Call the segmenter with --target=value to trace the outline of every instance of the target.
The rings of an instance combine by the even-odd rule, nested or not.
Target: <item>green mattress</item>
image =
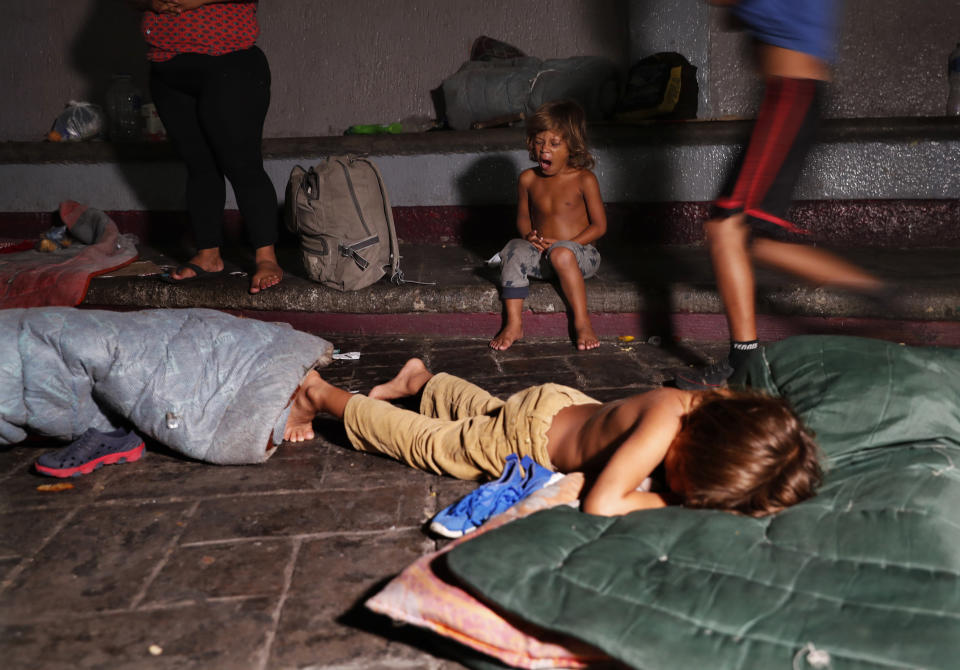
[[[767,346],[755,365],[736,381],[787,397],[815,432],[824,455],[825,481],[817,497],[773,516],[756,519],[715,511],[674,507],[608,518],[587,515],[568,508],[555,508],[516,521],[455,548],[447,557],[451,572],[485,601],[542,627],[583,639],[631,667],[660,670],[742,668],[960,668],[960,471],[960,350],[909,347],[865,338],[803,336]]]

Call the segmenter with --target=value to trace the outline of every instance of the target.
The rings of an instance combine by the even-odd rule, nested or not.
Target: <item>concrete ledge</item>
[[[530,165],[520,128],[402,135],[270,139],[264,142],[267,170],[281,199],[292,166],[313,164],[332,153],[364,153],[375,157],[383,174],[394,206],[418,207],[503,205],[514,201],[517,174]],[[803,174],[795,197],[802,200],[903,199],[960,199],[960,122],[946,118],[910,118],[906,119],[830,120]],[[185,171],[167,143],[115,145],[97,142],[76,144],[0,143],[0,178],[7,187],[0,195],[0,212],[34,212],[52,210],[61,199],[81,199],[105,210],[167,211],[183,209],[182,185]],[[596,169],[605,203],[702,202],[712,200],[749,127],[745,121],[709,121],[705,122],[661,122],[632,127],[599,125],[591,130],[591,142],[598,160]],[[227,207],[236,207],[231,191]]]
[[[395,286],[383,281],[361,291],[343,293],[328,289],[298,275],[295,258],[282,258],[286,268],[294,268],[279,287],[254,296],[246,293],[247,277],[237,276],[175,286],[147,277],[98,278],[92,282],[84,306],[129,309],[153,307],[210,307],[261,318],[283,320],[316,332],[365,332],[474,335],[497,332],[501,310],[494,273],[483,266],[483,258],[459,246],[408,245],[402,248],[402,265],[408,278],[436,282],[429,286],[413,284]],[[846,257],[875,271],[898,287],[895,297],[884,303],[834,289],[795,286],[792,281],[772,274],[758,273],[758,310],[765,333],[827,332],[882,333],[903,341],[960,346],[960,273],[953,250],[852,251]],[[705,251],[698,248],[668,247],[655,249],[636,249],[628,255],[606,252],[599,276],[587,282],[588,300],[599,334],[607,337],[628,333],[646,337],[653,335],[706,340],[726,338],[725,322]],[[566,306],[552,284],[535,282],[525,306],[529,311],[526,328],[528,336],[555,336],[567,332]],[[170,259],[148,251],[145,255],[160,264],[173,263]]]
[[[835,201],[796,201],[790,213],[791,220],[810,233],[810,240],[835,247],[892,248],[960,247],[960,200],[833,200]],[[488,257],[515,233],[515,205],[481,205],[477,206],[449,206],[393,207],[398,238],[402,244],[448,244],[468,247]],[[628,244],[632,246],[697,245],[702,243],[704,221],[708,219],[710,207],[706,202],[654,203],[610,203],[606,205],[608,222],[607,245]],[[143,244],[160,248],[188,247],[191,235],[184,212],[109,211],[122,232],[136,235]],[[53,210],[45,212],[0,212],[0,237],[19,238],[36,237],[55,223]],[[241,218],[236,210],[228,210],[224,217],[227,244],[243,245],[245,237]],[[283,242],[295,247],[297,241],[288,236]]]
[[[335,136],[299,138],[266,138],[262,144],[265,159],[297,159],[301,157],[351,153],[379,156],[405,156],[421,154],[445,154],[512,151],[524,145],[523,128],[499,128],[479,131],[438,131],[416,134]],[[598,149],[650,145],[688,146],[738,144],[749,134],[751,120],[694,121],[653,121],[631,125],[596,124],[590,127],[590,144]],[[178,159],[169,142],[147,142],[119,143],[93,141],[76,143],[30,142],[0,142],[0,164],[144,162],[164,162]],[[843,142],[947,142],[960,140],[960,121],[952,117],[904,117],[865,119],[829,119],[825,121],[820,140],[824,144]]]

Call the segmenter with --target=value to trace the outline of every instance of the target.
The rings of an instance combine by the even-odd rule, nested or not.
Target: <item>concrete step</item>
[[[521,127],[478,131],[449,131],[396,135],[266,139],[263,144],[265,167],[281,199],[292,167],[313,165],[332,154],[364,154],[374,159],[381,170],[394,207],[468,207],[509,204],[515,201],[517,175],[531,165]],[[803,170],[793,197],[799,201],[887,201],[896,207],[916,201],[960,200],[960,121],[955,118],[914,117],[886,119],[828,119]],[[184,169],[170,143],[48,142],[0,142],[0,213],[53,211],[63,199],[77,199],[107,211],[166,212],[183,210]],[[703,203],[714,199],[730,166],[752,127],[748,121],[693,121],[689,122],[650,122],[635,126],[591,125],[589,135],[604,203]],[[863,225],[850,231],[884,228],[904,213],[900,210],[872,216],[875,206],[857,213]],[[959,244],[958,226],[944,225],[943,232]],[[951,223],[960,222],[958,208],[945,213]],[[228,190],[227,209],[237,207],[232,190]],[[904,234],[913,234],[907,226],[896,226]]]
[[[491,336],[502,324],[496,277],[482,262],[514,233],[516,175],[529,164],[521,128],[390,136],[269,139],[264,142],[265,164],[281,198],[293,164],[311,165],[334,153],[363,153],[375,158],[389,188],[407,277],[435,284],[381,285],[343,295],[304,278],[292,240],[280,257],[289,275],[279,287],[256,296],[246,294],[247,279],[232,275],[212,282],[172,286],[148,277],[112,277],[93,280],[84,305],[122,309],[203,306],[288,322],[314,332]],[[811,232],[811,239],[849,248],[840,253],[888,278],[898,291],[887,305],[838,290],[797,285],[793,279],[761,272],[757,279],[758,328],[766,340],[803,332],[835,332],[882,337],[906,342],[960,346],[960,205],[960,124],[954,119],[829,119],[798,185],[792,219]],[[751,127],[744,120],[592,127],[590,134],[610,226],[601,247],[604,260],[600,275],[586,284],[594,323],[600,335],[723,342],[728,332],[702,240],[702,224],[729,164]],[[124,233],[134,233],[144,242],[142,272],[186,258],[189,243],[180,187],[184,170],[169,144],[52,143],[0,143],[0,236],[31,238],[47,228],[60,201],[71,197],[108,211]],[[533,285],[524,326],[528,338],[567,336],[566,306],[553,285]],[[229,240],[244,238],[231,194],[226,219]],[[248,252],[230,252],[227,257],[240,267],[252,266]]]
[[[493,336],[502,324],[496,272],[485,266],[486,251],[451,245],[402,245],[402,268],[407,279],[429,283],[393,285],[383,281],[361,291],[339,292],[305,279],[296,249],[281,249],[280,256],[288,275],[279,286],[254,296],[247,293],[248,278],[239,273],[201,282],[172,286],[146,274],[176,264],[170,256],[156,249],[142,248],[142,260],[119,274],[93,279],[83,306],[115,309],[208,307],[263,319],[287,321],[299,328],[317,333],[458,336]],[[793,278],[759,270],[757,277],[758,327],[765,341],[801,333],[837,333],[878,337],[914,344],[960,346],[960,266],[957,249],[841,249],[839,254],[890,281],[897,291],[886,303],[834,288],[800,286]],[[641,339],[719,341],[727,339],[727,329],[706,251],[702,246],[618,247],[601,248],[604,259],[599,275],[587,282],[588,301],[597,333],[606,338],[628,335]],[[534,282],[526,304],[525,333],[528,338],[565,336],[568,332],[567,307],[551,283]],[[240,269],[253,265],[243,252],[226,251],[227,262]]]

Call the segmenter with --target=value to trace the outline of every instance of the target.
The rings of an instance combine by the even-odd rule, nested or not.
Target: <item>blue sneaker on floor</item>
[[[528,456],[524,456],[521,461],[521,465],[524,469],[526,473],[521,489],[521,499],[526,498],[534,492],[551,484],[563,477],[562,473],[555,472],[537,463]]]
[[[91,428],[86,431],[76,440],[64,448],[43,454],[35,463],[36,471],[46,475],[61,478],[72,477],[90,473],[103,465],[137,461],[141,457],[145,446],[143,440],[133,432],[119,429],[106,433]]]
[[[506,510],[535,491],[554,481],[554,477],[562,476],[535,462],[527,455],[520,462],[514,453],[507,457],[502,475],[499,479],[482,485],[453,505],[446,508],[436,515],[430,525],[430,529],[435,533],[444,537],[457,538],[474,530],[492,517]]]
[[[476,489],[456,503],[439,512],[430,523],[430,530],[439,535],[449,538],[457,538],[474,530],[491,517],[508,508],[518,500],[524,474],[516,454],[507,455],[501,476],[496,480],[480,485]]]

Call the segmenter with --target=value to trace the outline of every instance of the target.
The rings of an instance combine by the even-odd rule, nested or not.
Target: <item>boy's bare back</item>
[[[554,418],[548,433],[548,451],[553,465],[561,472],[583,471],[597,474],[596,480],[583,502],[584,510],[609,514],[665,505],[663,498],[655,494],[641,494],[635,490],[668,455],[669,447],[680,430],[682,418],[695,406],[695,393],[670,388],[663,388],[606,403],[574,405],[561,410]],[[680,483],[673,480],[668,466],[667,482],[671,489],[681,488]]]

